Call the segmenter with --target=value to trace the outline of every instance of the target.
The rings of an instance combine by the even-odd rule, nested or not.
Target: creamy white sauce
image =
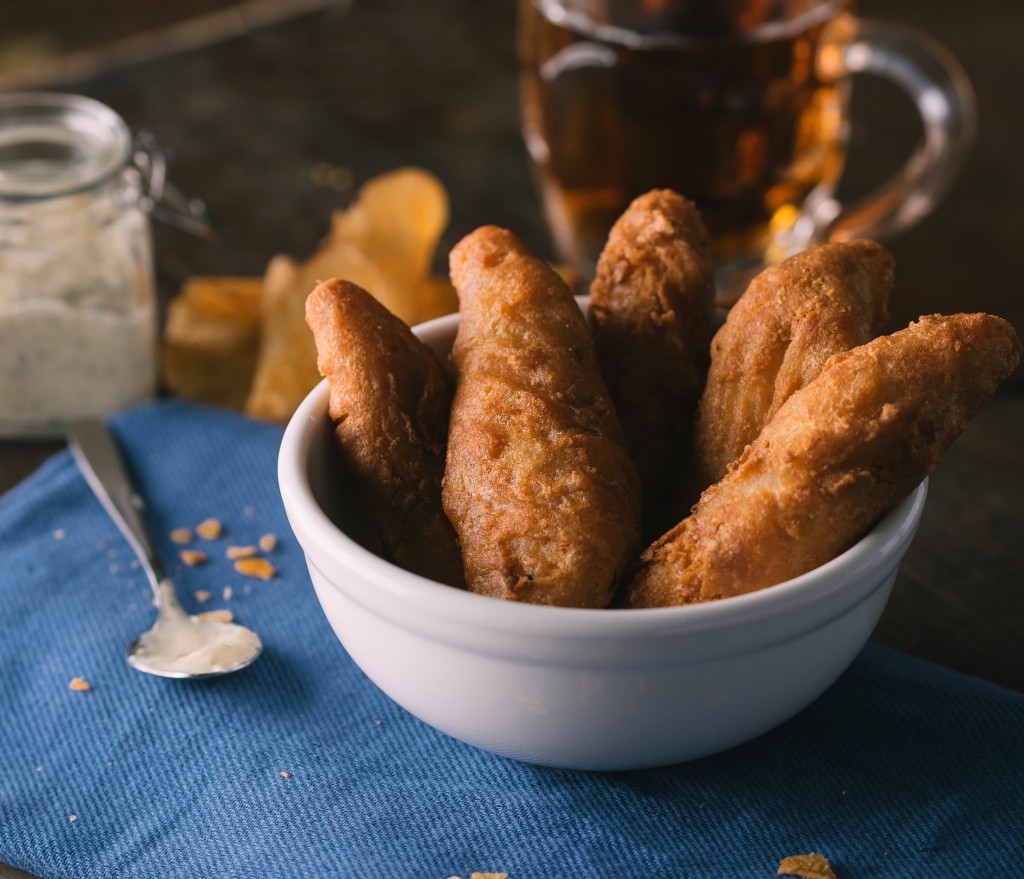
[[[102,415],[153,396],[155,388],[155,313],[152,305],[142,306],[127,314],[73,308],[44,300],[36,304],[24,304],[0,310],[0,433],[46,433],[60,430],[60,422]]]
[[[201,620],[183,615],[173,614],[161,618],[153,628],[141,637],[135,650],[135,655],[141,664],[151,669],[184,674],[213,674],[226,671],[243,664],[261,650],[261,643],[258,637],[248,629],[234,624]]]
[[[155,393],[157,331],[148,220],[139,210],[130,209],[114,219],[92,217],[78,198],[62,200],[59,216],[65,218],[64,235],[53,235],[45,249],[38,236],[0,243],[0,435],[40,435],[58,433],[67,421],[101,416],[150,397]],[[40,223],[42,210],[53,211],[56,205],[37,205],[30,219]]]

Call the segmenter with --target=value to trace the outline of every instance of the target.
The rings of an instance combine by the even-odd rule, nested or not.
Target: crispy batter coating
[[[688,457],[693,420],[707,370],[714,302],[714,280],[709,237],[695,205],[671,190],[654,190],[636,198],[613,227],[599,261],[591,289],[590,320],[602,374],[626,434],[627,444],[642,480],[644,520],[657,519],[684,460]]]
[[[759,273],[739,300],[712,341],[711,364],[700,405],[694,438],[697,484],[692,494],[719,480],[789,396],[815,378],[830,356],[869,341],[881,330],[887,318],[888,295],[892,285],[893,259],[886,249],[873,241],[825,244],[803,252]]]
[[[626,590],[627,607],[654,607],[710,600],[757,590],[805,573],[844,551],[866,533],[881,516],[912,491],[935,468],[942,454],[1020,361],[1020,343],[1011,325],[998,317],[976,314],[924,317],[903,330],[832,357],[816,379],[790,397],[722,480],[706,490],[691,515],[642,554],[640,568]]]
[[[456,535],[441,506],[441,489],[453,382],[430,349],[413,335],[407,326],[362,288],[339,279],[320,283],[307,298],[306,319],[316,340],[318,369],[330,384],[329,411],[341,451],[356,477],[385,546],[397,564],[415,573],[452,585],[463,585],[462,563]]]
[[[451,275],[460,299],[461,320],[452,355],[457,384],[451,420],[442,503],[461,540],[468,588],[479,593],[523,602],[576,607],[603,607],[609,603],[618,579],[639,547],[639,478],[626,450],[624,437],[599,371],[587,324],[571,292],[547,264],[531,255],[511,232],[486,226],[465,237],[451,252]]]

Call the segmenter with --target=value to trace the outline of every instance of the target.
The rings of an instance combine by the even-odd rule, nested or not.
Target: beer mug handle
[[[975,95],[963,68],[945,48],[920,31],[888,23],[860,20],[856,36],[845,46],[841,62],[848,74],[869,73],[886,78],[903,88],[915,103],[923,121],[924,138],[901,170],[876,190],[845,205],[829,198],[818,205],[813,220],[819,240],[842,241],[857,238],[887,238],[916,224],[932,210],[949,189],[973,144],[977,121]]]

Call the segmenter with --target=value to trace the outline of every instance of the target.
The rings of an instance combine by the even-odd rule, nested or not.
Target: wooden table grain
[[[186,276],[202,273],[258,275],[275,252],[304,257],[327,228],[330,212],[350,200],[353,186],[377,173],[410,163],[434,170],[450,190],[452,219],[441,252],[478,224],[510,226],[537,252],[552,256],[519,130],[514,42],[514,4],[450,0],[421,4],[392,0],[357,0],[237,35],[211,45],[113,68],[84,80],[54,81],[52,87],[88,94],[116,108],[132,126],[149,126],[173,152],[172,178],[180,188],[205,200],[222,238],[215,246],[166,227],[155,230],[159,283],[164,305]],[[1024,692],[1024,502],[1024,385],[1019,371],[951,449],[933,477],[924,518],[875,636],[876,640],[958,671]],[[907,0],[863,0],[861,14],[924,26],[960,59],[977,89],[981,121],[978,142],[958,182],[938,210],[915,229],[888,243],[897,260],[892,326],[901,326],[922,313],[986,310],[1008,318],[1024,333],[1020,205],[1024,204],[1024,114],[1019,112],[1012,84],[1024,81],[1019,35],[1024,32],[1024,5],[1006,0],[976,0],[970,13],[975,26],[962,27],[959,6]],[[864,82],[855,89],[851,186],[872,180],[885,161],[872,155],[880,130],[896,141],[916,134],[914,115],[901,95],[878,83]],[[2,442],[0,446],[0,491],[10,488],[61,447],[60,443]],[[343,171],[332,176],[313,172],[328,165]],[[22,874],[0,865],[0,879]]]

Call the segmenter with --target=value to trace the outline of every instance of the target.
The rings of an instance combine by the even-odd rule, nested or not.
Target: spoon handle
[[[68,431],[68,440],[70,451],[91,488],[145,566],[158,600],[167,599],[160,584],[168,579],[166,571],[154,548],[153,541],[142,517],[143,503],[131,483],[114,438],[101,421],[84,421],[72,424]]]

